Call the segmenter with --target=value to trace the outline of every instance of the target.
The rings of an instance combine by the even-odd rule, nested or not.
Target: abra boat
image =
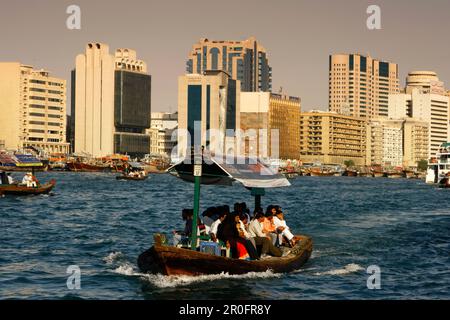
[[[137,176],[137,177],[126,175],[120,175],[115,177],[117,178],[115,179],[120,180],[134,180],[139,181],[146,180],[148,177],[148,175],[142,176]]]
[[[0,185],[0,193],[2,193],[6,195],[32,195],[47,194],[53,189],[57,182],[53,179],[48,183],[40,185],[37,187],[29,187],[17,184]]]
[[[250,261],[231,258],[199,251],[197,232],[192,232],[190,247],[177,247],[165,245],[158,241],[149,249],[140,254],[137,261],[139,269],[143,272],[167,275],[188,275],[217,274],[223,272],[231,274],[242,274],[250,272],[260,272],[271,270],[276,273],[293,271],[302,267],[307,261],[311,255],[313,246],[311,238],[306,236],[300,236],[300,241],[284,257],[263,259]],[[282,175],[265,164],[259,159],[236,159],[230,164],[222,158],[220,162],[214,157],[203,154],[199,156],[191,156],[190,163],[180,162],[168,169],[170,173],[186,181],[195,182],[194,203],[194,210],[192,230],[196,230],[200,198],[200,184],[231,185],[234,180],[241,183],[255,195],[255,207],[261,207],[261,198],[265,193],[265,188],[269,188],[290,186],[289,181]]]
[[[192,276],[204,274],[218,274],[225,272],[232,274],[244,274],[250,272],[263,272],[269,270],[276,273],[285,273],[300,269],[304,265],[311,255],[312,251],[312,242],[311,238],[304,236],[300,236],[300,242],[296,244],[287,256],[279,257],[271,257],[260,260],[249,261],[229,258],[181,248],[161,245],[155,245],[151,248],[140,255],[138,259],[138,266],[142,272],[167,275],[188,275]]]

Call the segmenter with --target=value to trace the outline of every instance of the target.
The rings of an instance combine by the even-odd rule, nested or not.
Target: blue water
[[[112,174],[54,173],[41,173],[37,176],[43,181],[56,178],[58,182],[52,196],[12,197],[0,198],[0,299],[253,299],[450,299],[450,190],[437,189],[418,180],[340,177],[301,177],[293,181],[290,188],[268,190],[262,204],[279,204],[285,209],[287,223],[296,233],[311,235],[314,241],[314,253],[304,268],[294,273],[277,275],[267,272],[241,276],[167,277],[140,274],[136,265],[137,255],[152,245],[152,233],[182,228],[181,209],[190,206],[193,196],[193,186],[168,175],[154,175],[147,181],[116,181]],[[253,200],[248,191],[238,184],[231,187],[202,186],[202,207],[245,201],[252,205]],[[66,271],[69,265],[78,265],[81,271],[81,290],[68,290],[66,283],[68,275]],[[369,290],[366,283],[369,275],[366,271],[371,264],[380,267],[381,290]]]

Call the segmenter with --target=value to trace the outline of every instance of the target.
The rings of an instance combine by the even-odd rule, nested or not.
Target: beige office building
[[[429,127],[426,122],[411,118],[406,118],[393,120],[384,118],[379,118],[370,120],[367,127],[367,142],[366,165],[378,165],[388,167],[394,167],[398,166],[407,167],[417,167],[417,163],[421,160],[425,160],[428,158],[429,140]]]
[[[443,83],[439,81],[436,73],[427,71],[417,71],[409,73],[406,84],[405,93],[393,94],[389,96],[389,111],[388,116],[392,119],[401,119],[407,117],[413,118],[424,121],[429,124],[429,145],[428,158],[435,156],[441,144],[450,140],[449,120],[449,98],[446,94]]]
[[[301,102],[300,98],[281,94],[277,94],[265,92],[241,92],[241,113],[240,118],[241,128],[247,135],[244,143],[241,147],[241,152],[246,155],[252,155],[262,157],[273,157],[279,159],[299,159],[300,155],[300,122]],[[250,130],[254,130],[256,135],[249,136]]]
[[[145,62],[137,59],[135,51],[130,49],[117,49],[114,55],[109,53],[109,46],[101,43],[88,43],[83,54],[79,54],[76,58],[76,67],[72,74],[73,95],[72,102],[72,119],[74,147],[75,152],[87,153],[95,157],[101,157],[117,153],[135,155],[142,155],[147,154],[150,146],[150,136],[144,132],[150,127],[150,114],[151,76],[147,74],[147,67]]]
[[[240,128],[240,82],[231,78],[230,75],[222,71],[206,71],[202,74],[189,74],[179,77],[178,82],[178,155],[183,158],[191,147],[200,144],[215,153],[236,153],[236,130]],[[198,133],[195,127],[198,126]]]
[[[429,125],[427,122],[419,120],[412,118],[405,118],[403,125],[403,134],[404,138],[403,143],[403,167],[417,167],[419,161],[424,160],[428,160],[429,144]]]
[[[329,111],[335,112],[346,115],[365,118],[384,117],[388,117],[388,98],[389,94],[399,93],[398,64],[378,60],[371,57],[358,54],[335,54],[329,56]]]
[[[357,165],[364,165],[366,160],[366,121],[365,119],[342,115],[334,112],[312,111],[300,114],[300,157],[303,162],[320,162],[323,164],[343,164],[347,160],[352,160]]]
[[[50,76],[49,72],[44,70],[35,70],[33,67],[12,62],[13,63],[0,63],[0,149],[18,150],[28,146],[50,153],[68,153],[69,145],[66,141],[66,80]]]
[[[213,40],[202,38],[198,43],[194,44],[187,61],[186,66],[186,72],[190,74],[201,74],[205,71],[210,70],[221,70],[226,72],[234,79],[240,81],[241,87],[241,91],[246,92],[260,92],[258,91],[270,92],[272,88],[272,70],[269,64],[268,58],[266,50],[253,36],[243,41],[233,41]]]

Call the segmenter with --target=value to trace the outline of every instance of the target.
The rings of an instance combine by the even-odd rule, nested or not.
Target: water
[[[314,241],[313,255],[303,269],[290,274],[254,273],[242,276],[221,275],[197,277],[170,277],[140,274],[136,265],[137,255],[151,246],[153,233],[183,228],[180,210],[190,205],[193,198],[193,186],[168,175],[154,175],[147,181],[116,181],[114,175],[99,173],[40,173],[37,177],[44,181],[54,178],[58,181],[54,194],[49,196],[11,197],[0,198],[0,299],[250,299],[450,299],[450,190],[439,189],[417,180],[398,180],[344,177],[299,177],[290,188],[268,190],[262,204],[279,203],[284,209],[288,225],[298,233],[310,235]],[[239,184],[232,187],[202,186],[202,207],[245,201],[253,205],[251,194]],[[69,265],[78,265],[81,270],[81,290],[69,290],[66,285],[67,277],[66,270]],[[369,265],[378,265],[381,270],[381,290],[368,290],[366,283],[368,276],[366,270]]]

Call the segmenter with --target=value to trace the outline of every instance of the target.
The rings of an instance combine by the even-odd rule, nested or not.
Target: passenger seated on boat
[[[264,222],[263,220],[262,227],[264,233],[265,233],[271,238],[272,244],[278,246],[278,236],[277,229],[273,221],[273,211],[272,213],[273,207],[272,209],[266,211]]]
[[[288,243],[290,247],[294,247],[296,243],[296,241],[294,235],[290,232],[290,228],[288,227],[284,218],[284,215],[282,210],[280,206],[279,208],[278,206],[276,214],[273,218],[273,220],[274,224],[277,229],[279,236],[278,240],[279,244],[283,243],[284,238],[286,238]]]
[[[249,227],[249,233],[253,238],[257,247],[261,247],[261,257],[263,258],[267,255],[271,255],[279,258],[282,254],[281,250],[273,245],[270,236],[264,233],[262,228],[262,224],[265,218],[262,208],[260,208],[255,211],[254,219],[250,222]]]
[[[22,180],[22,184],[27,186],[28,187],[37,187],[37,179],[33,176],[31,172],[27,172],[29,173],[26,173]]]
[[[234,213],[230,213],[232,214],[227,214],[225,218],[218,228],[217,234],[217,238],[224,243],[229,242],[231,250],[232,256],[233,258],[245,257],[245,255],[242,248],[245,248],[251,259],[257,259],[258,257],[256,251],[250,241],[240,237],[236,224],[240,221],[236,220],[240,218]],[[240,245],[237,244],[240,243]]]
[[[253,238],[248,231],[248,217],[246,213],[241,213],[239,216],[239,222],[238,231],[241,237],[243,237],[251,242],[253,246],[255,249],[256,251],[256,244]]]
[[[8,174],[7,172],[7,176],[8,182],[10,185],[15,184],[15,180],[14,179],[9,172]]]
[[[9,181],[6,173],[4,172],[0,172],[0,184],[5,185],[9,184]]]
[[[210,207],[205,210],[202,215],[203,217],[203,222],[206,226],[211,227],[212,223],[214,223],[213,215],[214,215],[217,209],[216,207]]]
[[[239,257],[239,259],[243,259],[240,253],[243,251],[242,248],[240,248],[239,244],[241,244],[245,247],[245,251],[249,254],[250,259],[255,260],[253,259],[258,259],[259,257],[256,250],[256,245],[250,240],[251,238],[246,229],[241,219],[242,217],[245,221],[246,217],[245,213],[241,213],[240,215],[236,215],[235,218],[235,225],[240,239],[236,239],[237,243],[237,249]],[[244,252],[245,259],[246,258],[247,258],[245,254]]]
[[[212,241],[217,242],[218,242],[217,234],[219,225],[224,221],[227,215],[228,214],[224,211],[226,210],[222,210],[219,215],[219,218],[215,221],[212,224],[210,230],[210,234],[209,232]]]

